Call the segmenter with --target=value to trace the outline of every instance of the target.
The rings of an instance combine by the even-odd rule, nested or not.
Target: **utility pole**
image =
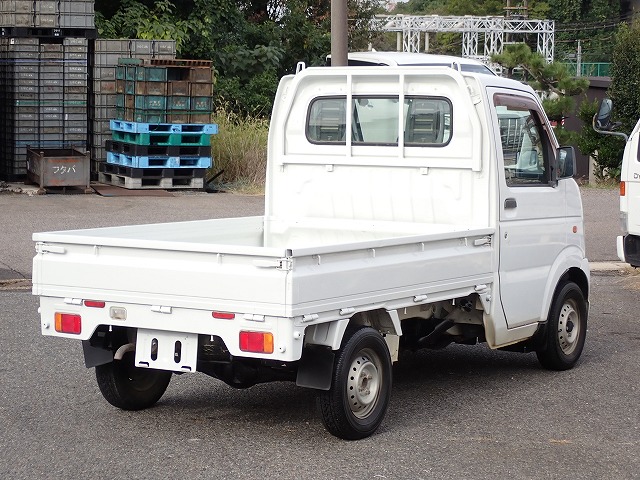
[[[582,53],[581,40],[577,40],[577,54],[576,58],[577,60],[576,73],[576,77],[580,77],[582,73],[582,66],[581,68],[582,62]]]
[[[347,0],[331,0],[331,66],[347,66]]]

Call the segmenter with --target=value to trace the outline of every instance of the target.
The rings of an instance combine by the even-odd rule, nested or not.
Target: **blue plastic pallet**
[[[155,123],[150,123],[132,122],[121,120],[115,120],[111,119],[110,124],[111,130],[133,133],[151,133],[155,132],[176,133],[188,133],[192,134],[197,133],[208,134],[212,135],[218,133],[218,124],[177,124]]]
[[[184,157],[156,156],[131,156],[120,153],[107,152],[107,163],[122,166],[136,168],[208,168],[212,166],[212,157]]]

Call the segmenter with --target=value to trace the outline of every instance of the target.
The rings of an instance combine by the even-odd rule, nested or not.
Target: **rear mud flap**
[[[335,355],[333,351],[325,347],[307,346],[303,351],[298,367],[296,382],[297,386],[322,390],[330,390],[333,375],[333,367]]]

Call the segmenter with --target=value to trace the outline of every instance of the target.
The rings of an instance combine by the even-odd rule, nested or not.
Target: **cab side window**
[[[498,117],[506,183],[510,186],[525,186],[548,185],[550,169],[551,147],[542,119],[543,118],[533,101],[525,98],[508,95],[495,95],[494,100]]]

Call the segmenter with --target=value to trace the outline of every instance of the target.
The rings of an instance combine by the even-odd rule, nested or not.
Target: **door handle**
[[[507,198],[504,203],[504,208],[507,209],[513,209],[517,207],[517,202],[515,198]]]

